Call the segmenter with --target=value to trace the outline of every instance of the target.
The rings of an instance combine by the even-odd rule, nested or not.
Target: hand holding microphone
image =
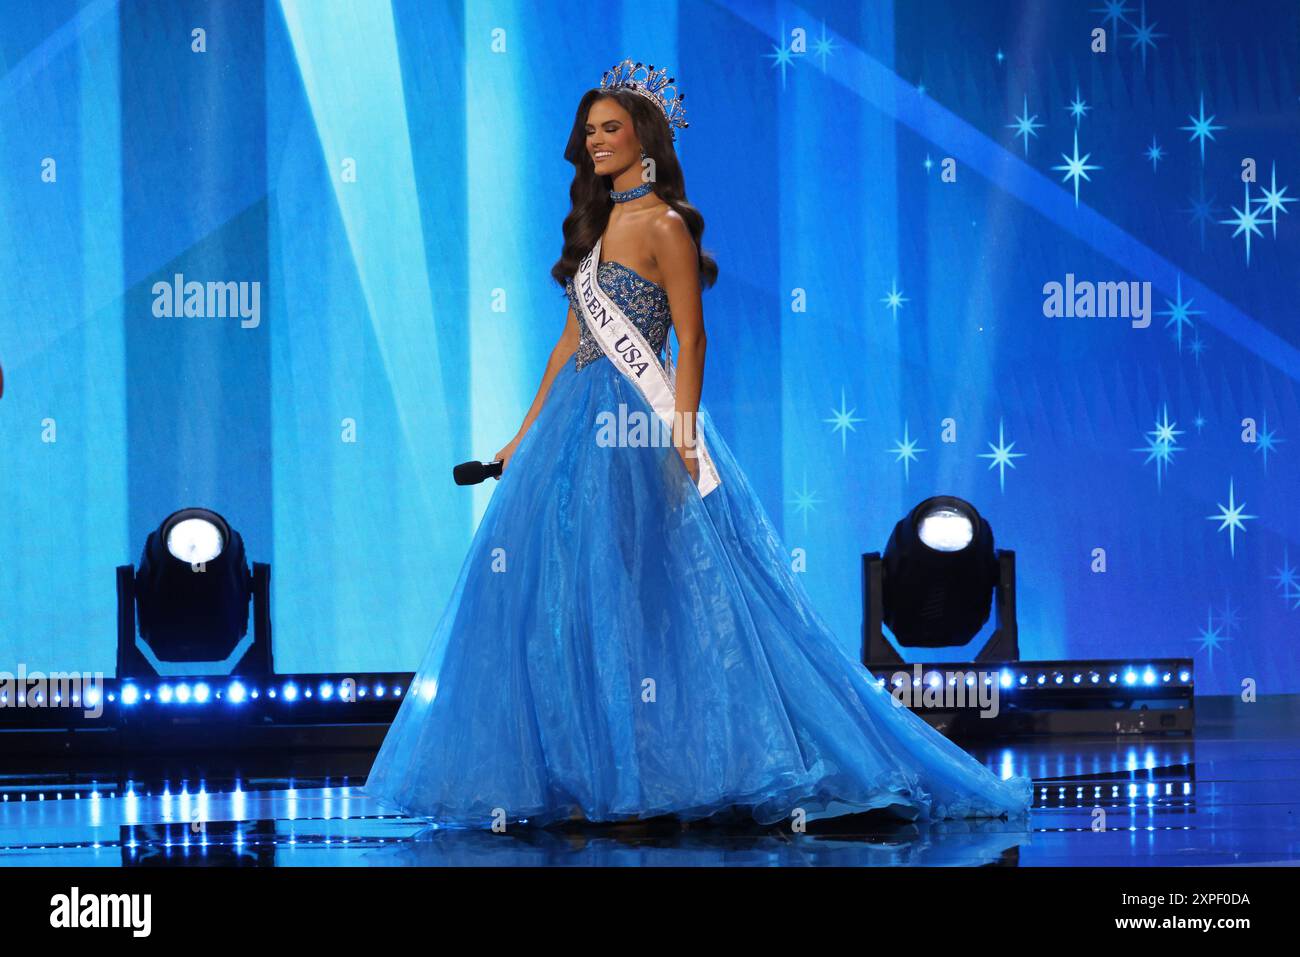
[[[456,484],[462,486],[479,484],[490,477],[496,479],[501,475],[503,464],[499,459],[488,463],[470,461],[456,465],[453,469],[453,477]]]
[[[466,462],[454,467],[453,478],[457,485],[472,485],[481,483],[488,478],[499,479],[514,453],[519,441],[518,436],[500,450],[491,462],[483,463],[475,461]]]

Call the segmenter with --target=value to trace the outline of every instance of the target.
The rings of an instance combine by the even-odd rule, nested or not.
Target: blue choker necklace
[[[610,199],[615,203],[624,203],[644,196],[650,193],[653,187],[653,183],[647,182],[633,188],[625,191],[610,190],[609,195]]]

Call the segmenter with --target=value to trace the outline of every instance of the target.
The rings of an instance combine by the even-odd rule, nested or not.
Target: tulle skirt
[[[737,812],[762,824],[886,808],[906,819],[1019,816],[1031,802],[1028,778],[1001,779],[894,700],[837,642],[813,608],[771,522],[705,409],[699,423],[721,478],[721,487],[701,498],[675,450],[636,423],[655,421],[647,402],[603,357],[578,371],[571,359],[557,375],[542,410],[495,489],[440,622],[368,777],[365,792],[406,812],[446,826],[487,827],[508,822],[615,821],[671,814],[687,820]]]

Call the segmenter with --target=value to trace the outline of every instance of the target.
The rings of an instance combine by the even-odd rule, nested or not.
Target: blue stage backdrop
[[[859,554],[882,548],[894,523],[922,497],[947,492],[972,500],[1019,559],[1021,643],[1026,658],[1195,656],[1200,691],[1300,692],[1300,512],[1295,501],[1300,435],[1300,4],[1171,0],[829,2],[540,0],[175,0],[170,3],[37,0],[5,4],[0,31],[0,668],[113,670],[113,566],[138,559],[147,533],[175,508],[214,507],[241,529],[252,560],[273,562],[276,653],[282,670],[408,669],[418,662],[492,488],[453,489],[451,465],[493,453],[516,431],[565,316],[565,300],[547,273],[558,252],[571,172],[561,154],[579,96],[625,55],[671,68],[687,93],[691,124],[678,149],[722,277],[704,299],[710,346],[704,398],[792,549],[806,561],[806,586],[848,650],[860,643]],[[229,309],[175,310],[178,283],[233,283]]]

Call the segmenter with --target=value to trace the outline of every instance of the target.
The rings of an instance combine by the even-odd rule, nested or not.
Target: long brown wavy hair
[[[654,160],[653,192],[683,218],[697,247],[701,287],[707,288],[715,282],[718,272],[717,263],[703,248],[704,219],[699,210],[687,201],[684,178],[673,144],[670,129],[662,111],[641,95],[624,90],[592,90],[586,93],[579,104],[564,156],[576,169],[570,188],[571,208],[563,223],[563,251],[550,273],[562,287],[575,273],[581,260],[604,233],[614,202],[607,196],[612,187],[611,177],[596,175],[592,159],[586,147],[586,125],[590,107],[599,99],[609,98],[619,103],[631,116],[637,137],[647,157]]]

